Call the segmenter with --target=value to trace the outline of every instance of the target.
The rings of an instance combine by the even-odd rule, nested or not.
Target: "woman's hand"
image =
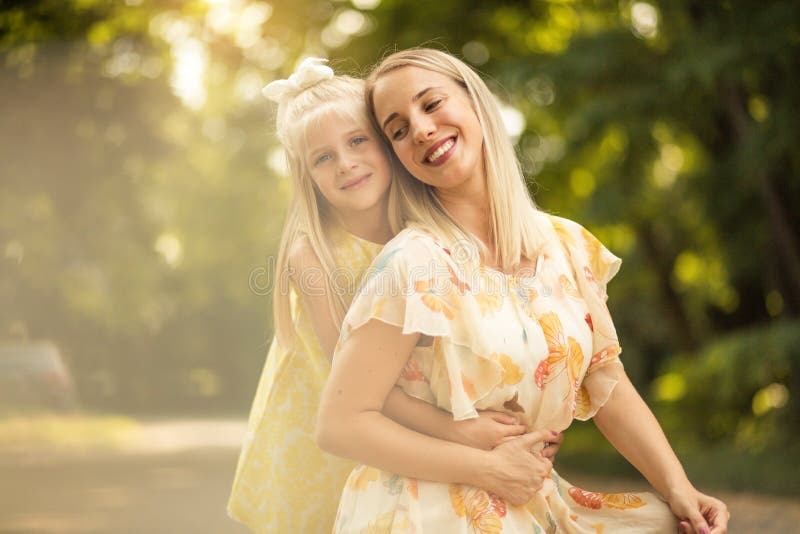
[[[692,487],[673,492],[668,500],[672,512],[680,519],[679,528],[681,532],[692,534],[723,534],[727,532],[727,526],[730,515],[725,504],[721,501],[713,497],[703,494]]]
[[[546,430],[532,432],[506,441],[493,449],[489,454],[489,469],[480,480],[476,480],[473,485],[494,493],[504,499],[510,504],[516,506],[524,505],[541,489],[545,479],[549,477],[552,466],[552,462],[540,454],[531,452],[532,447],[553,437],[553,431]]]
[[[487,450],[491,450],[498,446],[509,438],[514,438],[525,434],[527,426],[520,424],[516,416],[496,411],[479,411],[479,416],[476,418],[452,422],[452,428],[447,439],[472,447]]]

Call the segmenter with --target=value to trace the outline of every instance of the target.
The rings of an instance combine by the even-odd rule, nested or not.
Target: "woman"
[[[393,233],[389,212],[393,171],[388,150],[371,124],[364,102],[364,81],[346,76],[336,76],[323,60],[309,57],[288,80],[273,81],[263,92],[278,103],[276,129],[290,164],[294,194],[281,240],[274,296],[276,332],[254,400],[228,506],[229,514],[256,532],[330,533],[343,483],[353,465],[320,451],[313,440],[314,419],[341,321],[363,272]],[[421,432],[481,449],[491,449],[507,437],[521,434],[526,430],[513,415],[487,411],[474,420],[459,422],[427,403],[411,398],[398,389],[391,392],[383,409],[390,417]],[[513,469],[518,462],[504,464],[511,476],[526,480],[528,471]],[[542,452],[547,456],[555,455],[557,444]]]
[[[350,474],[340,505],[334,532],[673,532],[677,526],[697,532],[726,532],[728,516],[724,503],[698,492],[690,483],[656,421],[628,379],[620,363],[616,332],[605,304],[606,286],[621,262],[578,224],[538,212],[529,196],[491,94],[478,76],[461,61],[433,49],[402,50],[386,58],[367,79],[367,101],[378,129],[390,143],[398,159],[417,180],[398,181],[399,195],[406,213],[408,227],[389,242],[373,264],[372,273],[346,315],[332,371],[322,395],[316,436],[321,448],[375,467],[360,466]],[[491,477],[479,471],[450,484],[454,459],[464,452],[458,444],[446,443],[398,426],[379,412],[396,382],[408,393],[451,412],[455,419],[468,419],[486,407],[516,414],[532,429],[564,430],[574,418],[593,419],[608,439],[645,476],[668,504],[651,494],[603,494],[580,490],[552,473],[517,487],[493,485]]]

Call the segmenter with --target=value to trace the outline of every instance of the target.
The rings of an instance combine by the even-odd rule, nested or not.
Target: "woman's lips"
[[[442,164],[447,161],[452,154],[456,145],[457,138],[453,136],[445,139],[433,146],[427,151],[423,160],[426,165],[437,166]]]
[[[341,188],[343,190],[349,190],[357,188],[366,183],[369,178],[373,175],[370,173],[359,177],[355,178],[345,183]]]

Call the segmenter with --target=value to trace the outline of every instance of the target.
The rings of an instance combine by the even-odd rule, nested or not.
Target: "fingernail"
[[[701,526],[700,529],[700,534],[709,534],[709,530],[704,526]]]
[[[551,431],[551,432],[553,436],[557,436],[558,434],[559,433],[555,431]]]

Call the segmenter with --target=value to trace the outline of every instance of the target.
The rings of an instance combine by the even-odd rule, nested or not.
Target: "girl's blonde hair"
[[[427,48],[413,48],[391,54],[380,62],[367,77],[365,97],[375,130],[382,131],[375,116],[374,91],[377,80],[385,74],[404,67],[416,67],[448,76],[464,89],[469,96],[480,123],[483,137],[483,153],[490,210],[490,230],[495,252],[494,263],[505,271],[511,271],[523,257],[534,258],[544,239],[540,229],[539,212],[528,191],[514,148],[506,131],[495,98],[478,74],[460,60],[445,52]],[[397,179],[397,194],[404,222],[413,222],[431,228],[453,242],[466,238],[477,250],[487,252],[484,244],[449,215],[436,195],[435,188],[417,179]]]
[[[340,225],[335,212],[313,182],[304,156],[307,145],[307,133],[326,119],[335,116],[350,120],[372,130],[372,124],[364,104],[364,80],[341,75],[324,79],[285,98],[278,105],[276,123],[277,135],[284,149],[292,181],[292,195],[280,242],[276,268],[276,280],[273,296],[273,315],[278,342],[285,347],[291,347],[295,340],[289,285],[289,256],[293,246],[305,237],[321,263],[324,273],[323,277],[329,309],[336,324],[341,325],[347,308],[343,292],[332,287],[330,275],[337,267],[331,245],[330,231]],[[389,191],[390,223],[393,233],[399,232],[399,218],[395,198],[393,177]],[[388,148],[386,155],[390,159]]]

